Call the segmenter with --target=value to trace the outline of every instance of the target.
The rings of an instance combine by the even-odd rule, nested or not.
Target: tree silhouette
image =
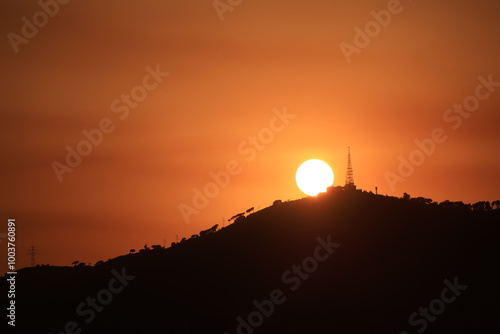
[[[235,219],[235,223],[244,221],[246,218],[244,215],[245,214],[241,214]]]
[[[451,209],[458,209],[466,211],[470,211],[472,208],[473,207],[469,204],[464,204],[463,202],[459,201],[451,202],[453,201],[446,200],[444,201],[439,203],[439,206]]]
[[[433,201],[432,199],[428,198],[421,197],[418,197],[410,199],[412,200],[422,204],[426,204],[427,205],[432,203]],[[409,195],[408,196],[409,198]]]
[[[488,211],[492,209],[490,203],[487,201],[480,201],[473,204],[473,210],[476,211]]]
[[[216,232],[217,228],[218,228],[218,224],[215,225],[208,229],[201,231],[200,231],[199,235],[202,236]]]

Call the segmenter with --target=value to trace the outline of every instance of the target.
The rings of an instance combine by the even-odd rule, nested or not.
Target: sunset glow
[[[38,263],[68,265],[77,260],[92,263],[114,257],[147,244],[169,244],[181,236],[191,236],[252,207],[264,209],[277,200],[297,199],[304,196],[294,180],[297,167],[309,157],[322,157],[335,169],[337,183],[343,186],[347,147],[351,147],[357,188],[394,196],[410,195],[470,203],[500,199],[500,130],[500,46],[496,32],[500,31],[500,1],[466,2],[400,1],[216,1],[226,4],[215,8],[212,1],[168,1],[160,0],[107,2],[91,1],[4,1],[0,5],[2,39],[0,121],[2,168],[1,222],[15,216],[19,226],[20,266],[29,266],[30,258],[25,254],[32,245],[39,249]],[[52,15],[43,14],[39,3],[47,3]],[[330,183],[329,176],[320,176],[322,190]],[[301,189],[311,183],[301,177]]]

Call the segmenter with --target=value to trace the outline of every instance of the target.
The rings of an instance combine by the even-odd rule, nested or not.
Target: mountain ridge
[[[21,269],[18,274],[18,325],[25,332],[47,332],[58,333],[72,320],[83,333],[145,333],[149,331],[173,333],[332,333],[361,333],[389,331],[415,333],[425,325],[426,333],[461,332],[480,329],[490,330],[494,329],[493,316],[500,308],[494,297],[499,297],[500,251],[495,242],[499,233],[500,210],[473,211],[459,207],[452,208],[416,200],[391,197],[337,187],[317,196],[277,204],[253,213],[214,233],[190,239],[165,249],[152,249],[117,257],[94,267],[42,267]],[[468,287],[433,322],[420,315],[416,325],[409,322],[410,315],[440,296],[440,290],[456,281]],[[123,273],[127,277],[133,277],[120,293],[112,294],[112,300],[89,321],[92,307],[79,308],[87,311],[84,317],[76,311],[78,306],[107,287],[110,281]],[[275,304],[269,318],[256,306],[272,297],[277,290],[281,291],[281,304]],[[324,247],[313,260],[321,240],[339,245],[325,261],[319,261],[327,252]],[[251,314],[255,315],[254,327],[248,321]]]

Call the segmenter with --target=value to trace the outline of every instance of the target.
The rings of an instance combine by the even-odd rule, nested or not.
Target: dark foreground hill
[[[17,274],[17,307],[16,329],[21,333],[241,333],[315,333],[500,333],[500,210],[481,212],[460,208],[451,208],[357,191],[338,190],[316,197],[278,204],[255,213],[215,233],[188,240],[171,248],[145,251],[120,257],[94,267],[49,267],[27,268]],[[4,279],[1,291],[6,291]]]

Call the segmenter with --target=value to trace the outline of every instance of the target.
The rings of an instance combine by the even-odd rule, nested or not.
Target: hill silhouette
[[[165,249],[160,247],[118,257],[94,266],[24,268],[17,273],[17,309],[16,326],[19,333],[268,333],[498,333],[500,329],[500,247],[498,241],[500,229],[500,210],[472,210],[464,205],[437,204],[430,201],[391,197],[337,187],[320,196],[285,202],[276,201],[272,206],[238,219],[232,224],[216,232],[210,231]],[[6,281],[2,279],[2,291],[7,291]]]

